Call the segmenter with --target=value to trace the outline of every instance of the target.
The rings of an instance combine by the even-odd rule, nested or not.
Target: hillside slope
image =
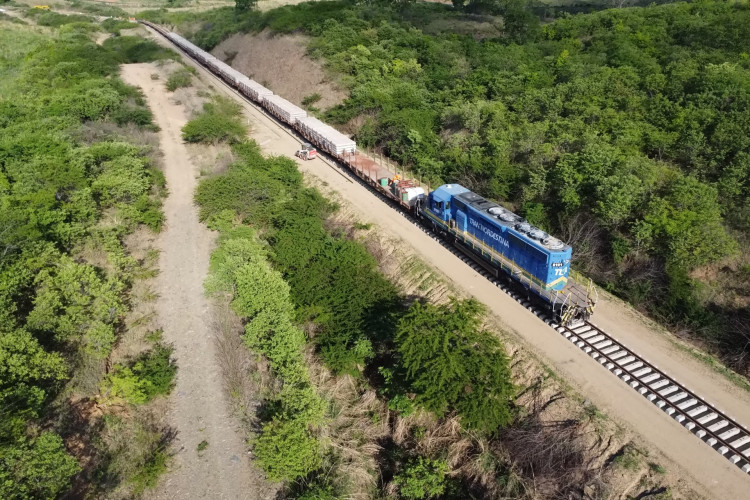
[[[305,98],[317,94],[321,97],[312,103],[317,108],[325,110],[342,103],[347,96],[346,92],[338,87],[324,70],[320,61],[313,60],[306,55],[309,39],[301,35],[276,36],[268,30],[257,34],[236,34],[223,41],[212,50],[212,54],[297,105],[302,105]]]

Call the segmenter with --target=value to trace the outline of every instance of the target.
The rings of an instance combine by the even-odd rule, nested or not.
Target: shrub
[[[247,130],[240,118],[240,106],[225,98],[216,97],[213,102],[204,103],[203,111],[185,125],[182,130],[183,139],[188,142],[200,142],[207,143],[222,142],[237,143],[247,135]]]
[[[307,96],[302,99],[301,104],[306,107],[309,107],[316,103],[322,99],[322,96],[318,93],[314,93],[312,94]]]
[[[620,450],[620,452],[613,458],[613,463],[627,470],[635,471],[641,468],[642,464],[641,459],[641,455],[638,450],[631,445],[627,445]]]
[[[512,422],[512,397],[514,392],[508,359],[499,340],[490,333],[479,329],[482,309],[480,304],[472,300],[464,302],[453,301],[450,305],[435,306],[415,303],[399,322],[396,333],[396,345],[400,358],[400,365],[417,396],[417,401],[429,410],[440,416],[455,409],[460,414],[462,423],[467,427],[490,433]]]
[[[321,465],[321,458],[319,452],[319,443],[308,431],[305,424],[298,421],[290,421],[275,419],[263,425],[262,431],[256,442],[253,450],[259,462],[271,481],[291,481],[305,476],[316,469]]]
[[[107,357],[115,340],[114,324],[118,322],[125,310],[121,297],[125,285],[117,279],[102,279],[93,266],[77,263],[63,254],[54,267],[44,268],[36,277],[37,289],[33,310],[28,314],[27,324],[29,328],[35,331],[54,334],[56,340],[73,344],[82,343],[91,354],[102,357]]]
[[[135,106],[127,104],[122,104],[113,111],[110,115],[113,121],[119,125],[124,125],[128,123],[132,123],[139,126],[153,126],[153,115],[150,109],[144,106]]]
[[[132,63],[151,62],[166,59],[178,59],[179,57],[177,53],[170,49],[165,48],[150,40],[146,40],[140,37],[134,36],[117,36],[106,39],[101,46],[109,50],[120,63]]]
[[[102,171],[92,184],[92,190],[94,195],[104,207],[110,206],[117,202],[134,202],[149,189],[151,181],[143,159],[130,156],[122,156],[102,164]]]
[[[162,209],[162,205],[160,201],[152,200],[147,195],[142,195],[132,207],[138,212],[134,220],[145,225],[156,232],[160,232],[165,218]]]
[[[60,27],[66,24],[82,22],[88,23],[93,20],[90,17],[81,15],[68,15],[60,14],[55,12],[47,11],[38,15],[36,21],[40,26],[56,27]]]
[[[342,497],[336,494],[334,486],[326,484],[322,485],[318,484],[309,485],[299,496],[293,497],[299,500],[340,500]]]
[[[155,487],[160,476],[167,471],[167,464],[169,457],[168,453],[162,449],[156,449],[141,467],[139,471],[135,473],[131,480],[133,487],[133,493],[140,496],[145,490]]]
[[[104,30],[108,32],[119,36],[119,31],[122,29],[127,29],[136,28],[138,25],[129,21],[125,21],[113,18],[108,18],[101,22],[101,25]]]
[[[410,461],[401,472],[394,476],[394,481],[399,487],[399,493],[401,497],[414,500],[437,497],[442,494],[445,490],[447,480],[446,475],[448,471],[448,464],[443,460],[431,460],[420,456],[415,460]]]
[[[4,410],[0,424],[0,437],[17,437],[22,435],[25,427],[25,417],[36,417],[41,409],[48,393],[53,391],[60,382],[68,379],[68,366],[60,354],[46,351],[40,344],[37,339],[28,332],[20,329],[13,329],[9,331],[0,331],[0,360],[5,360],[0,366],[0,408],[15,408],[17,415]],[[8,328],[10,322],[0,314],[0,328]],[[0,299],[0,306],[6,309],[5,314],[10,314],[11,306]]]
[[[192,74],[188,69],[184,68],[180,68],[170,74],[166,82],[166,87],[168,91],[173,92],[179,88],[188,87],[192,84]]]
[[[170,360],[172,349],[158,343],[152,350],[139,356],[130,366],[116,365],[111,373],[103,383],[101,392],[109,398],[120,398],[132,404],[144,404],[158,395],[166,394],[170,392],[173,386],[173,381],[177,368]]]
[[[129,484],[133,489],[133,493],[137,496],[147,489],[155,486],[160,475],[166,471],[169,458],[167,450],[171,436],[149,419],[140,419],[106,414],[102,416],[100,438],[95,442],[99,452],[108,458],[97,472],[96,478],[99,485],[116,484]]]

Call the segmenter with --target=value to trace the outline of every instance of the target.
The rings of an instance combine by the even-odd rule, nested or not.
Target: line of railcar
[[[526,291],[530,299],[538,302],[550,312],[557,323],[568,325],[587,320],[592,315],[596,299],[596,291],[592,285],[582,286],[569,277],[572,248],[558,239],[531,225],[521,217],[457,184],[444,185],[428,193],[413,181],[390,174],[384,176],[380,173],[387,170],[368,157],[358,152],[355,141],[281,97],[182,37],[150,22],[141,21],[167,38],[187,54],[272,115],[295,130],[308,141],[344,165],[379,192],[411,213],[440,236],[448,239],[483,267],[498,278],[506,278]]]

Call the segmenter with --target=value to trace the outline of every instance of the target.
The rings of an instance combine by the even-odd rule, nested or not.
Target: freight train
[[[182,37],[150,22],[140,21],[170,40],[180,49],[279,120],[292,128],[309,142],[341,163],[381,194],[410,212],[436,234],[448,240],[498,279],[505,279],[550,313],[557,324],[572,325],[586,320],[592,315],[596,300],[596,292],[591,283],[584,287],[570,278],[572,248],[558,239],[531,225],[521,217],[506,209],[457,184],[444,185],[427,194],[416,182],[393,175],[381,176],[383,169],[368,157],[358,152],[355,141],[281,97]]]

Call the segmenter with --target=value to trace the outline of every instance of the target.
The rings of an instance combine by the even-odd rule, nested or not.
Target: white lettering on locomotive
[[[559,269],[555,269],[555,276],[565,276],[567,273],[568,269],[566,266],[565,268]]]
[[[470,220],[470,224],[483,232],[488,236],[493,239],[497,241],[502,245],[507,248],[509,248],[509,242],[499,234],[489,228],[485,227],[482,223],[472,218]]]

